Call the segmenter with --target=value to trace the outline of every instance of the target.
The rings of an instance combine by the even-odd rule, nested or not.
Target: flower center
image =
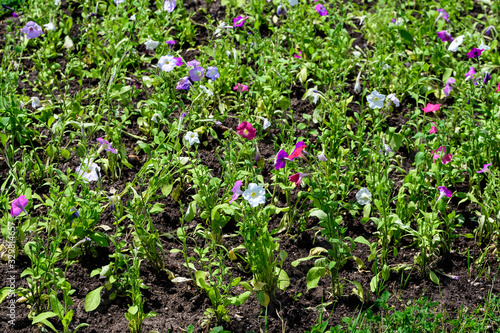
[[[365,193],[364,194],[363,193],[361,197],[364,199],[369,199],[369,195]]]
[[[255,197],[257,195],[256,192],[252,192],[251,195],[251,197]]]
[[[246,129],[242,132],[246,135],[250,134],[249,133],[247,129]]]
[[[87,173],[91,173],[91,170],[89,169],[86,170]]]
[[[378,101],[379,98],[378,97],[374,97],[374,101]]]

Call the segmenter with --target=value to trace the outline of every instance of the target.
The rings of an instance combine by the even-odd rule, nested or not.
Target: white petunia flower
[[[372,195],[366,187],[364,187],[360,189],[356,195],[357,203],[363,206],[370,203],[371,201]]]
[[[251,207],[256,207],[260,204],[264,204],[266,199],[265,196],[265,191],[263,187],[258,185],[254,183],[250,183],[247,190],[243,192],[243,198],[248,201]]]
[[[151,119],[153,122],[158,123],[158,120],[162,119],[161,118],[160,114],[156,113],[154,113]]]
[[[378,93],[378,91],[374,90],[371,94],[367,96],[367,100],[371,109],[380,108],[382,108],[384,105],[384,101],[386,96],[382,94]]]
[[[117,7],[119,4],[126,2],[125,1],[125,0],[114,0],[114,1]]]
[[[389,105],[387,106],[390,106],[392,102],[393,103],[398,107],[400,106],[400,102],[396,97],[394,93],[393,93],[389,95],[388,94],[387,99],[389,99]]]
[[[152,51],[156,49],[158,47],[159,43],[158,41],[154,41],[150,39],[147,39],[149,40],[145,42],[146,50]]]
[[[227,25],[226,26],[225,22],[221,22],[217,28],[216,29],[214,33],[214,34],[215,37],[219,37],[221,33],[222,29],[233,29],[233,26]]]
[[[160,57],[158,63],[158,67],[163,71],[169,72],[173,70],[173,69],[176,65],[176,61],[173,56],[169,55]]]
[[[262,120],[263,120],[263,124],[262,126],[263,130],[265,130],[271,126],[271,122],[265,118],[263,117],[257,116],[257,118],[258,118]]]
[[[292,5],[292,7],[298,4],[298,0],[288,0],[288,1],[291,7]]]
[[[479,49],[483,49],[485,51],[490,50],[490,47],[485,44],[481,44],[478,48]]]
[[[188,131],[184,137],[185,140],[188,141],[189,145],[191,146],[195,143],[201,144],[200,143],[200,139],[199,141],[198,133],[189,131],[189,133]]]
[[[450,44],[448,48],[449,51],[453,52],[457,52],[458,48],[463,42],[465,36],[463,35],[461,35],[453,40]]]
[[[32,106],[35,110],[36,109],[40,107],[41,107],[41,105],[40,101],[38,97],[33,97],[31,98]]]
[[[56,6],[59,6],[61,2],[61,0],[55,0],[54,2]]]
[[[87,157],[82,164],[78,167],[76,169],[77,174],[83,177],[84,182],[96,181],[99,179],[100,175],[100,168],[97,164],[92,162]]]
[[[203,85],[200,85],[199,88],[201,88],[207,95],[208,96],[213,96],[213,94],[212,90],[211,90]]]
[[[354,87],[354,91],[359,94],[360,92],[361,94],[362,89],[360,81],[360,78],[361,72],[360,72],[357,77],[356,80]]]
[[[360,19],[359,24],[360,26],[363,25],[364,21],[365,20],[367,16],[365,15],[362,16],[358,19]]]
[[[136,16],[134,13],[130,18],[129,20],[134,21],[136,21]]]
[[[54,31],[55,29],[55,27],[53,23],[52,22],[48,22],[50,23],[44,25],[45,28],[49,31]]]

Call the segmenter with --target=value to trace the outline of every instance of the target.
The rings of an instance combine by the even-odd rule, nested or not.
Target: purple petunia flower
[[[445,96],[447,96],[448,97],[450,92],[452,91],[452,85],[455,84],[456,80],[453,78],[449,78],[447,81],[447,82],[444,89]]]
[[[116,149],[113,148],[111,143],[101,138],[97,138],[96,140],[102,145],[105,150],[114,154],[118,154],[117,153]]]
[[[484,164],[482,170],[478,171],[475,172],[479,173],[490,172],[489,170],[489,166],[493,164],[489,163],[488,164]]]
[[[485,72],[485,76],[483,80],[483,84],[485,85],[491,80],[491,76],[489,72]]]
[[[11,217],[16,217],[22,213],[20,212],[25,212],[26,215],[27,213],[25,207],[28,205],[29,201],[24,195],[21,195],[21,196],[17,198],[12,202],[11,207],[11,212],[10,210]]]
[[[174,40],[169,40],[165,42],[167,44],[171,47],[176,44],[176,41]]]
[[[447,22],[449,19],[449,14],[443,9],[438,9],[439,14],[436,20],[436,21],[440,18],[442,18],[446,20]]]
[[[324,16],[328,15],[328,13],[325,7],[321,4],[317,4],[315,7],[315,9],[319,14],[320,16]]]
[[[489,36],[491,30],[491,26],[490,26],[486,29],[485,34],[487,36]]]
[[[220,77],[220,75],[218,71],[218,68],[214,66],[212,66],[207,68],[206,77],[207,77],[213,81],[214,81]]]
[[[449,42],[453,41],[453,39],[449,33],[445,30],[443,31],[437,32],[438,37],[440,38],[442,42],[446,42],[451,41]]]
[[[479,58],[484,50],[485,49],[481,49],[473,48],[471,50],[467,55],[469,58],[470,59],[475,58]]]
[[[440,194],[440,195],[437,201],[439,201],[442,197],[447,196],[445,197],[451,198],[452,194],[453,193],[444,186],[440,186],[438,187]]]
[[[42,29],[39,25],[32,21],[29,21],[23,28],[22,30],[24,34],[26,34],[27,39],[37,38],[38,37],[43,34],[43,30]]]
[[[276,156],[275,163],[275,168],[276,170],[284,168],[286,166],[286,162],[285,158],[289,157],[288,156],[288,154],[285,150],[281,149]]]
[[[248,16],[243,17],[243,16],[240,15],[233,19],[233,27],[242,27],[244,24],[246,19],[248,19]]]
[[[188,76],[186,77],[181,78],[177,84],[176,89],[179,90],[189,90],[192,85],[192,84],[190,81]]]
[[[232,190],[233,194],[232,199],[228,202],[231,203],[237,199],[243,192],[241,189],[242,184],[243,184],[241,180],[237,180],[234,185],[233,189]]]
[[[174,57],[173,59],[175,60],[175,65],[177,66],[181,66],[183,63],[182,58],[178,57]]]
[[[196,67],[201,64],[200,62],[195,59],[192,60],[186,63],[186,66],[191,67]]]
[[[474,67],[471,66],[469,71],[465,74],[465,79],[466,81],[473,78],[476,72],[475,71]]]
[[[277,8],[277,15],[281,15],[286,13],[286,9],[281,3]]]
[[[201,81],[203,77],[205,69],[200,66],[196,66],[196,67],[190,70],[189,72],[189,76],[192,81],[197,82]]]

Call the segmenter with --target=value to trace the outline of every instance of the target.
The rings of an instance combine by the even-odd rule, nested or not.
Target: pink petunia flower
[[[453,78],[449,78],[445,86],[444,91],[445,95],[448,97],[453,88],[452,85],[455,84],[456,80]]]
[[[475,172],[479,173],[490,172],[489,167],[489,166],[493,164],[489,163],[488,164],[484,164],[482,170],[478,171]]]
[[[243,121],[237,128],[237,133],[241,135],[242,137],[246,139],[251,140],[256,137],[256,130],[249,122]]]
[[[465,74],[465,79],[466,81],[470,79],[472,79],[476,72],[475,71],[474,67],[471,66],[469,71]]]
[[[302,56],[302,52],[301,51],[297,52],[301,55],[294,54],[293,56],[298,59],[301,59],[302,58],[301,54]]]
[[[233,89],[234,90],[239,92],[248,91],[248,86],[243,84],[237,83]]]
[[[244,24],[246,19],[248,19],[248,16],[243,17],[243,16],[240,15],[233,19],[233,27],[242,27]]]
[[[304,153],[307,153],[303,150],[305,149],[306,145],[303,141],[299,141],[296,145],[295,149],[293,151],[287,158],[288,160],[292,160],[299,157],[306,159]]]
[[[451,160],[453,155],[449,154],[446,154],[446,147],[440,146],[439,148],[431,152],[432,158],[433,158],[433,162],[435,162],[435,160],[441,158],[442,165],[443,164],[447,164],[452,161]]]
[[[496,92],[500,92],[500,81],[499,84],[498,84]]]
[[[105,150],[114,154],[118,154],[117,153],[116,149],[113,148],[111,143],[101,138],[97,138],[96,140],[102,145]]]
[[[232,190],[233,194],[232,199],[228,202],[231,203],[237,199],[243,192],[241,189],[242,183],[242,181],[241,180],[237,180],[234,185],[234,186]]]
[[[430,128],[429,134],[433,134],[437,133],[437,128],[436,126],[432,126],[431,124],[431,130]],[[430,123],[436,125],[436,123],[434,122]]]
[[[21,195],[21,196],[14,200],[11,205],[11,212],[10,210],[11,217],[15,217],[20,216],[21,212],[25,212],[27,215],[25,208],[29,202],[29,200],[23,195]]]
[[[297,187],[299,187],[301,183],[302,178],[312,175],[309,173],[297,173],[289,177],[289,180],[294,183],[295,183]]]
[[[439,14],[436,20],[436,21],[440,18],[442,18],[447,21],[449,20],[449,14],[443,9],[438,9],[438,12]]]
[[[442,104],[434,104],[428,103],[427,105],[423,110],[425,113],[434,112],[438,111],[441,105]]]

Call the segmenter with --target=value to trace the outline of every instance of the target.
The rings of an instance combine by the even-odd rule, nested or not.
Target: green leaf
[[[84,305],[86,313],[95,310],[99,305],[101,301],[101,298],[100,293],[103,288],[103,286],[100,287],[90,292],[86,295]]]
[[[371,206],[372,208],[371,204],[366,204],[365,206],[364,204],[363,210],[363,214],[364,218],[369,218],[371,213]]]
[[[250,290],[245,292],[237,296],[231,297],[226,298],[224,301],[224,306],[230,305],[234,305],[239,306],[243,304],[248,298],[251,294]]]
[[[159,213],[164,211],[164,204],[162,204],[158,202],[156,202],[152,208],[150,210],[150,214],[154,214]]]
[[[108,247],[109,244],[108,237],[105,233],[99,232],[93,232],[90,236],[91,239],[98,245],[102,247]]]
[[[129,313],[132,315],[136,315],[138,311],[138,306],[136,305],[132,305],[134,306],[130,306],[128,310],[128,314]]]
[[[278,275],[278,288],[282,290],[286,290],[290,285],[290,282],[288,274],[282,269],[281,269],[278,267],[276,267],[275,270]]]
[[[161,191],[164,196],[168,196],[171,192],[173,188],[173,183],[168,183],[166,184],[161,187]]]
[[[412,46],[414,45],[414,41],[412,35],[407,31],[403,29],[402,28],[399,32],[403,42],[407,44]]]
[[[353,241],[359,243],[364,244],[368,246],[370,246],[371,245],[367,239],[362,236],[360,236],[356,237]]]
[[[429,271],[429,276],[432,282],[433,282],[438,285],[439,285],[439,279],[433,271]]]
[[[377,289],[379,284],[379,274],[381,273],[377,273],[372,279],[370,283],[370,289],[372,292],[376,292]]]
[[[193,220],[196,215],[197,208],[196,205],[196,200],[195,202],[194,200],[190,202],[186,213],[185,220],[185,221],[189,222]]]
[[[306,281],[307,279],[307,288],[310,289],[317,287],[320,278],[323,277],[326,273],[326,268],[324,267],[312,267],[307,274]]]
[[[1,289],[0,290],[0,303],[2,303],[2,301],[12,293],[11,290],[13,290],[9,287],[5,287]]]
[[[38,315],[34,318],[33,317],[32,325],[43,321],[49,318],[56,317],[57,315],[56,313],[49,311],[47,312],[45,312]]]
[[[316,210],[312,210],[309,215],[312,216],[319,217],[317,218],[321,221],[325,221],[324,220],[328,219],[328,215],[322,210],[318,209],[314,209]]]
[[[423,161],[425,157],[425,153],[423,152],[418,152],[415,156],[415,162],[417,168]]]
[[[70,311],[66,313],[66,314],[62,320],[62,323],[64,327],[69,327],[70,323],[71,323],[73,316],[73,309],[70,310]]]

